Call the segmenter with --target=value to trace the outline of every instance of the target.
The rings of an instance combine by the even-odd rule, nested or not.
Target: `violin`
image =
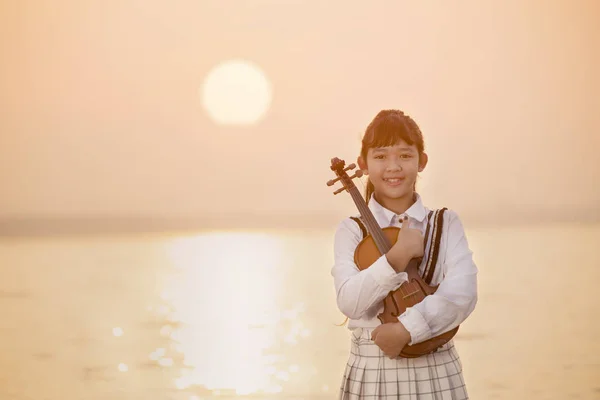
[[[354,261],[360,271],[367,268],[383,255],[387,253],[396,242],[400,228],[394,227],[381,228],[375,219],[352,179],[363,176],[362,170],[357,170],[352,177],[345,172],[356,168],[354,163],[345,168],[345,161],[334,157],[331,161],[331,169],[338,177],[327,182],[327,186],[331,186],[339,180],[344,186],[335,191],[334,195],[345,191],[349,192],[367,228],[368,235],[362,239],[355,250]],[[404,283],[397,289],[388,293],[383,302],[383,311],[377,316],[382,324],[398,322],[398,318],[406,309],[419,303],[427,296],[435,293],[439,285],[431,286],[426,283],[419,273],[419,266],[422,262],[422,258],[411,260],[405,270],[408,276],[408,281]],[[414,358],[434,352],[453,338],[458,331],[458,327],[422,342],[412,345],[406,345],[399,354],[399,357]]]

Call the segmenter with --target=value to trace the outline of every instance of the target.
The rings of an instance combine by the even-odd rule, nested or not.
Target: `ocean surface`
[[[336,307],[331,272],[333,231],[269,231],[184,232],[180,233],[26,237],[0,237],[0,400],[199,399],[336,399],[349,348],[349,331],[337,325],[345,319]],[[474,312],[462,326],[454,341],[463,361],[465,379],[472,399],[600,399],[600,225],[566,225],[467,229],[467,233],[479,271],[479,302]]]

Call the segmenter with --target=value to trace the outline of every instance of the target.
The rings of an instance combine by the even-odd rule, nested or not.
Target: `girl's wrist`
[[[411,258],[407,258],[405,253],[394,251],[389,251],[386,255],[388,262],[397,273],[402,272],[405,270]]]

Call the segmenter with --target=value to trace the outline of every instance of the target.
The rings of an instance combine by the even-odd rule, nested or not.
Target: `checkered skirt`
[[[345,400],[368,399],[429,400],[458,400],[469,399],[462,374],[462,364],[452,341],[443,346],[436,352],[416,358],[403,358],[391,359],[387,357],[371,339],[372,329],[364,329],[358,328],[353,331],[351,337],[351,352],[345,370],[339,395],[339,399]]]

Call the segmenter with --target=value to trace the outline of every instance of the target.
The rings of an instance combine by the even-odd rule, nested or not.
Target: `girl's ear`
[[[422,172],[425,168],[427,164],[428,160],[428,156],[426,153],[422,153],[419,157],[419,165],[418,172]]]
[[[357,159],[357,163],[359,167],[363,172],[366,175],[368,175],[367,163],[366,162],[362,157],[363,156],[359,156]]]

